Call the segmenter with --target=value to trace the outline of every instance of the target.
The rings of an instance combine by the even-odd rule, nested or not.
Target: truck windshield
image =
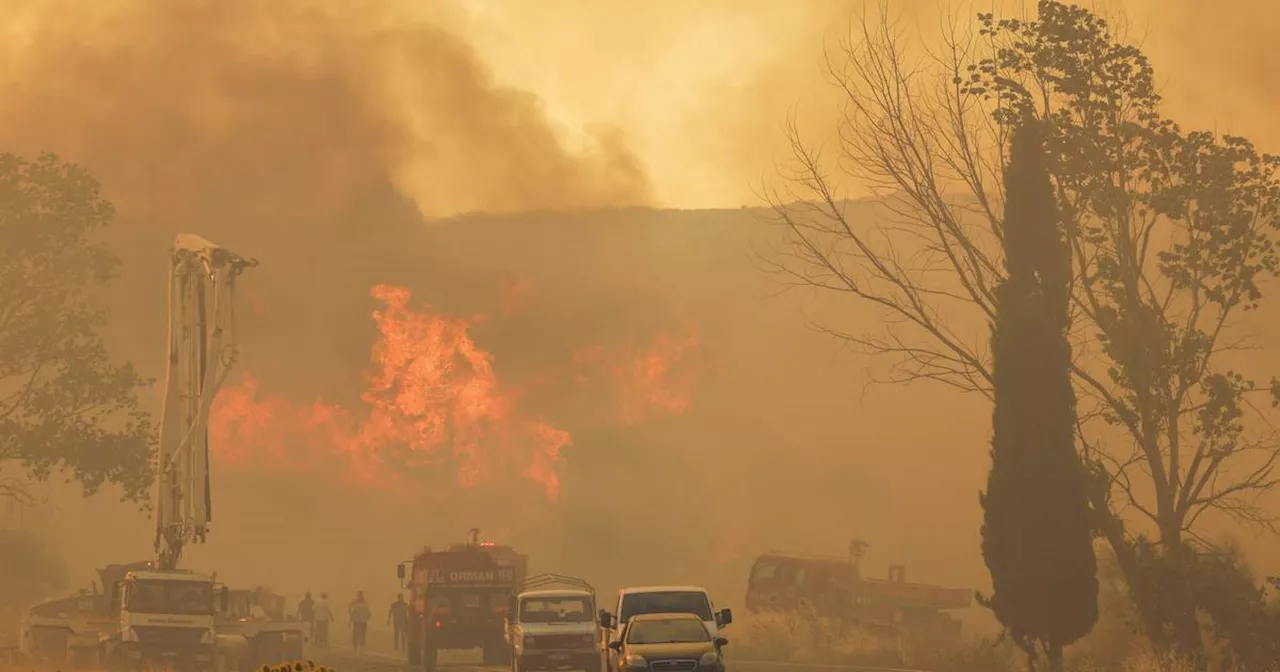
[[[710,621],[714,619],[708,597],[703,591],[663,591],[661,592],[645,592],[624,594],[620,608],[619,621],[625,623],[633,616],[640,614],[675,613],[687,613],[694,614],[704,621]]]
[[[522,622],[532,623],[585,622],[593,620],[592,609],[587,598],[581,597],[565,596],[561,597],[536,597],[526,598],[521,601],[519,617]]]
[[[128,610],[138,613],[196,615],[212,614],[214,605],[212,584],[190,581],[157,581],[140,580],[135,582],[130,591],[128,599]]]

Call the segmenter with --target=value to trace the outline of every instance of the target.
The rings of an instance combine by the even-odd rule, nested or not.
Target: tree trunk
[[[1176,599],[1173,611],[1168,617],[1172,632],[1173,643],[1172,652],[1179,656],[1191,669],[1202,672],[1208,668],[1201,629],[1198,617],[1198,605],[1189,581],[1179,581],[1174,585],[1161,587],[1167,597],[1172,590]],[[1181,536],[1181,521],[1173,522],[1162,521],[1161,530],[1161,545],[1164,553],[1173,555],[1182,573],[1189,574],[1192,569],[1182,564],[1192,559],[1187,557]],[[1163,512],[1166,518],[1172,518],[1170,514]]]
[[[1063,648],[1061,644],[1055,643],[1048,643],[1046,646],[1050,672],[1062,672],[1063,668]]]

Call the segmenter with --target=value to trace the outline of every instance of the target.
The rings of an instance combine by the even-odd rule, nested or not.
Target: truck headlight
[[[716,667],[720,662],[720,656],[715,652],[707,652],[702,655],[699,661],[699,667]]]
[[[626,666],[638,668],[647,668],[648,664],[645,658],[636,654],[628,654],[624,660]]]

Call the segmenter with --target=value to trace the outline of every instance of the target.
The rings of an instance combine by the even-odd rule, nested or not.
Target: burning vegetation
[[[696,331],[677,336],[660,332],[648,346],[617,349],[600,346],[583,348],[562,368],[522,383],[500,380],[495,368],[496,355],[476,344],[471,331],[490,318],[445,316],[424,305],[415,307],[408,289],[378,284],[369,293],[382,306],[372,314],[378,330],[359,407],[349,408],[321,400],[298,402],[265,390],[250,372],[220,393],[209,424],[218,459],[231,466],[339,473],[351,485],[403,486],[422,471],[447,467],[463,487],[484,486],[519,478],[536,482],[553,501],[561,488],[557,468],[572,437],[561,425],[528,407],[525,399],[532,393],[612,399],[618,423],[635,424],[653,417],[684,412],[692,401],[697,385],[699,344]]]

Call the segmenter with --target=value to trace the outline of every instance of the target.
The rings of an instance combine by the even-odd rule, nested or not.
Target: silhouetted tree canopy
[[[1071,348],[1067,339],[1070,260],[1046,164],[1039,121],[1027,120],[1014,131],[1005,181],[1007,200],[1004,221],[1005,277],[995,288],[996,317],[992,332],[994,395],[992,465],[983,502],[982,551],[992,578],[994,593],[981,601],[990,608],[1012,638],[1028,654],[1032,668],[1041,649],[1046,653],[1054,670],[1062,669],[1062,648],[1089,633],[1098,618],[1098,585],[1085,472],[1075,446],[1076,409],[1071,377]]]
[[[99,195],[99,185],[84,168],[60,162],[56,156],[47,153],[33,161],[9,154],[0,154],[0,467],[21,470],[21,478],[9,478],[0,485],[0,497],[23,497],[23,478],[47,479],[58,468],[67,468],[82,485],[86,496],[95,492],[106,482],[121,485],[127,498],[140,500],[150,484],[150,450],[152,429],[136,395],[143,382],[130,364],[112,363],[100,332],[108,317],[96,291],[111,280],[119,262],[93,237],[113,220],[113,206]]]

